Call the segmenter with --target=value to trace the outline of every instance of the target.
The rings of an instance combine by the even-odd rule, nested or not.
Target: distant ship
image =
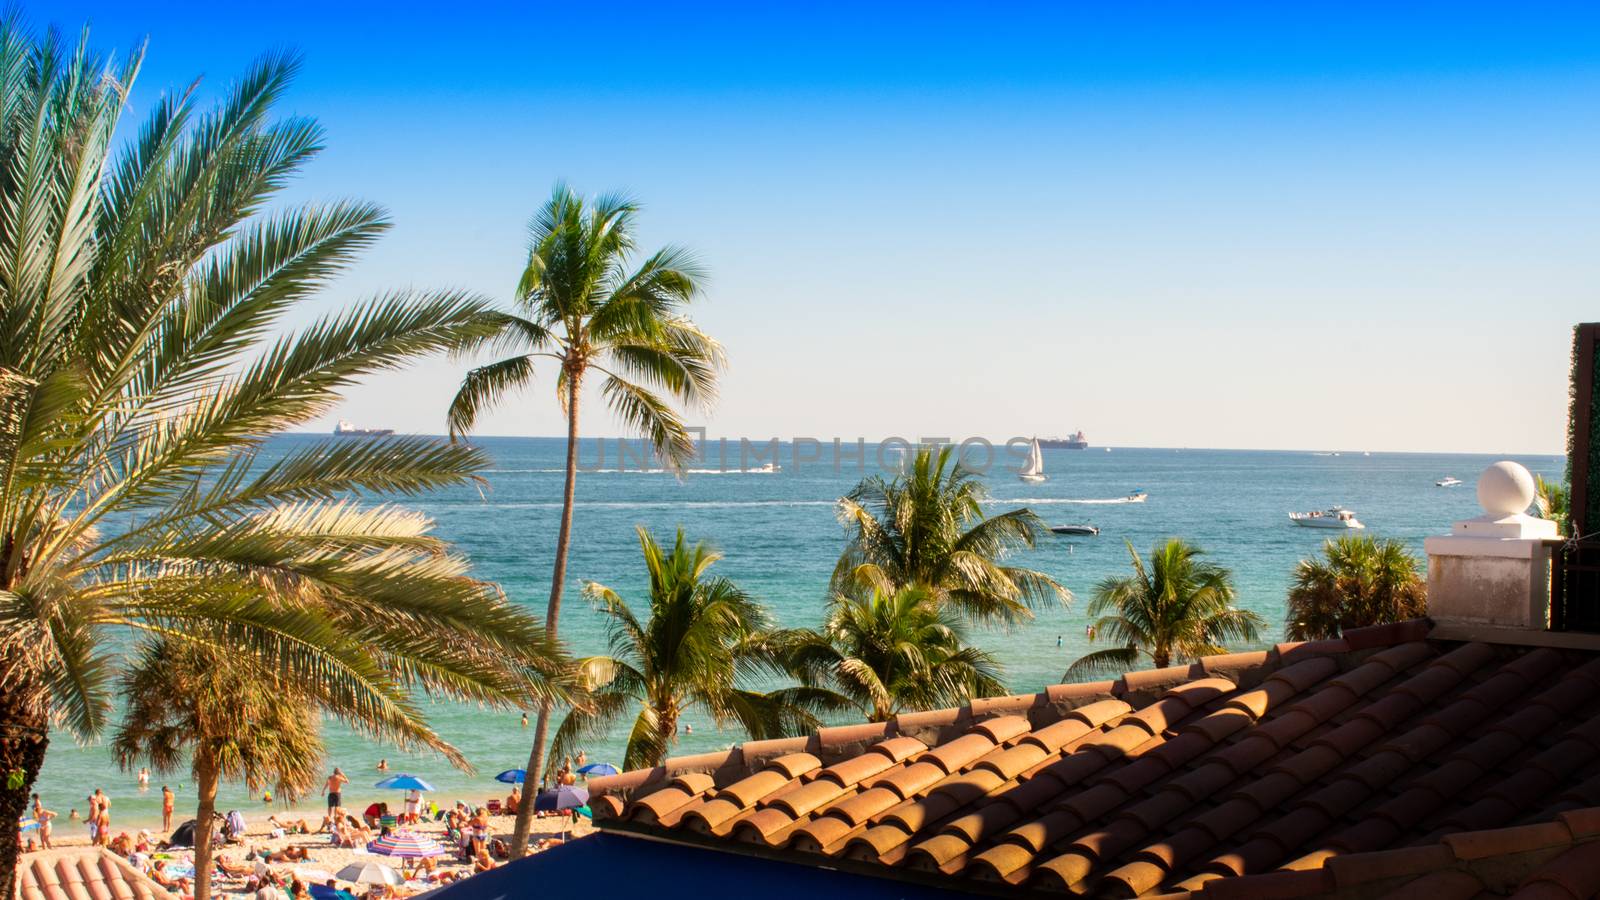
[[[1041,447],[1053,449],[1087,449],[1089,445],[1083,431],[1079,430],[1065,438],[1046,438],[1039,441]]]
[[[357,427],[347,420],[340,419],[332,433],[337,436],[388,436],[394,434],[394,430],[387,428],[365,428]]]

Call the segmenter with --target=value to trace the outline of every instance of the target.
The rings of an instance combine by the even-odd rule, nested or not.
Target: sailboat
[[[1018,475],[1019,479],[1025,482],[1041,482],[1046,480],[1043,464],[1041,448],[1036,436],[1031,443],[1028,460]]]

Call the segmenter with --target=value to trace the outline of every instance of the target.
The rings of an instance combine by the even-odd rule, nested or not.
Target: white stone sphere
[[[1480,476],[1477,485],[1477,498],[1483,509],[1492,516],[1506,516],[1525,513],[1533,502],[1536,491],[1534,479],[1525,467],[1514,461],[1502,460],[1486,468]]]

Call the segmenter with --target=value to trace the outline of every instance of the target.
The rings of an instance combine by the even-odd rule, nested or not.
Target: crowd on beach
[[[512,785],[508,794],[473,805],[460,801],[445,809],[418,790],[408,790],[395,811],[387,802],[375,802],[358,811],[345,807],[345,791],[350,779],[336,767],[323,785],[327,811],[319,818],[275,812],[253,829],[237,809],[217,815],[213,827],[213,884],[218,892],[255,895],[257,900],[357,900],[354,894],[341,888],[329,872],[355,860],[391,863],[404,881],[401,885],[372,885],[363,895],[370,900],[408,896],[494,868],[509,858],[509,841],[497,835],[496,821],[516,814],[526,800],[518,786]],[[193,898],[193,820],[173,828],[174,793],[162,785],[162,834],[145,829],[114,831],[111,822],[111,800],[100,787],[88,796],[85,815],[71,808],[67,819],[86,823],[89,843],[119,856],[166,889],[183,898]],[[33,794],[32,810],[37,826],[18,838],[21,851],[30,852],[86,843],[79,837],[62,838],[55,826],[60,816]],[[586,830],[574,811],[538,812],[530,852],[540,851]],[[445,849],[443,855],[415,858],[369,856],[369,846],[396,833],[428,837]],[[556,785],[577,783],[570,759],[551,775]],[[148,772],[140,772],[141,786],[148,785]]]

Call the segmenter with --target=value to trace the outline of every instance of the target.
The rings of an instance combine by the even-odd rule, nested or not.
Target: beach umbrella
[[[512,784],[520,784],[524,782],[526,777],[526,772],[522,769],[508,769],[495,776],[496,781]]]
[[[428,792],[434,792],[435,788],[429,783],[420,777],[406,773],[400,773],[380,780],[373,786],[383,789],[416,790]]]
[[[368,844],[368,850],[373,853],[404,858],[419,858],[440,856],[447,852],[440,844],[427,836],[401,831],[380,837]]]
[[[589,793],[586,789],[568,785],[563,785],[557,788],[542,791],[535,797],[535,811],[558,811],[578,808],[588,803]]]
[[[596,762],[579,767],[576,771],[577,773],[585,776],[608,775],[614,775],[619,774],[619,770],[614,766],[608,763]]]
[[[334,877],[342,881],[353,883],[396,885],[404,884],[404,878],[392,867],[372,861],[362,862],[351,862],[338,871]]]

